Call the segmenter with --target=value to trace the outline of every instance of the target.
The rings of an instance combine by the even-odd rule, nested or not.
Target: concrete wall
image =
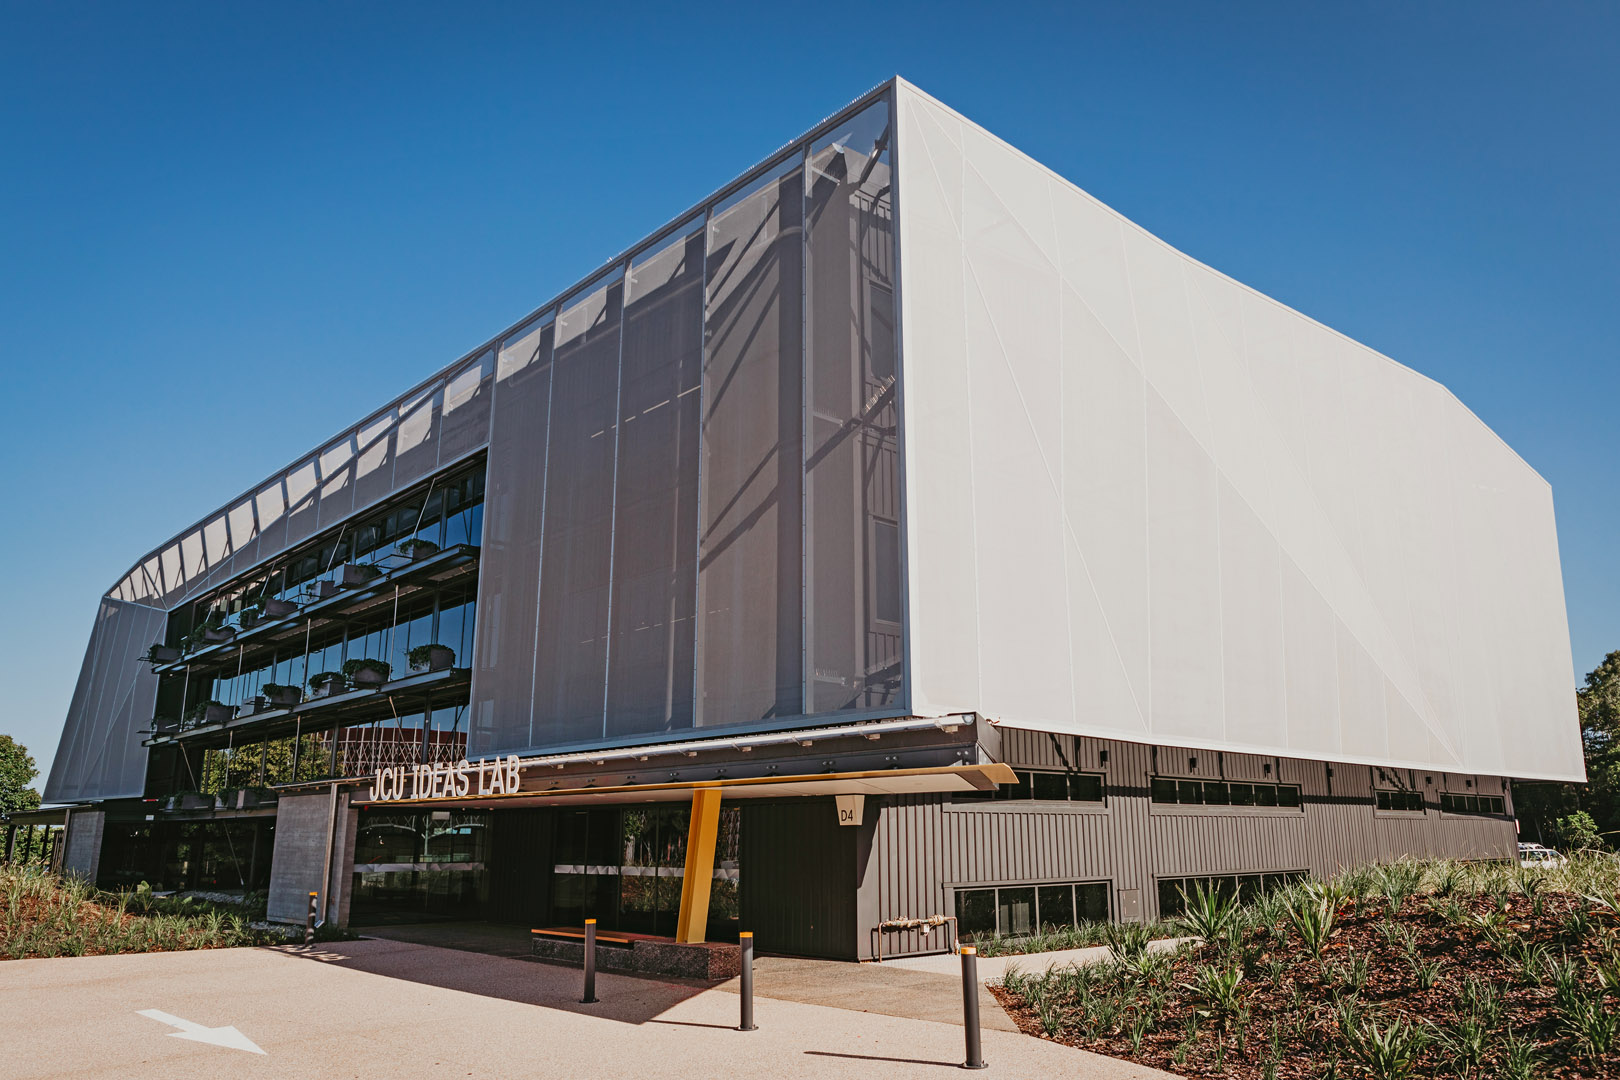
[[[1152,746],[1004,728],[1001,743],[1003,759],[1013,767],[1068,769],[1104,774],[1107,794],[1103,805],[1029,801],[953,802],[949,796],[908,796],[868,802],[866,817],[877,816],[876,832],[863,878],[860,954],[867,957],[871,925],[884,919],[954,913],[956,890],[997,885],[1108,881],[1112,911],[1119,913],[1134,892],[1143,919],[1158,917],[1158,879],[1234,873],[1302,870],[1325,876],[1346,867],[1409,856],[1507,860],[1517,853],[1511,796],[1501,778],[1420,771],[1409,777],[1431,806],[1423,814],[1379,812],[1375,807],[1376,770],[1367,766]],[[1301,786],[1304,806],[1297,809],[1224,808],[1152,803],[1149,788],[1154,775],[1209,779],[1268,780]],[[1439,794],[1446,790],[1504,796],[1508,813],[1501,817],[1450,815],[1438,811]],[[941,949],[946,938],[937,934],[892,934],[885,939],[884,954]]]
[[[335,809],[332,794],[325,792],[317,794],[284,796],[279,800],[268,904],[268,918],[275,922],[304,923],[309,893],[327,890],[326,879],[322,869],[329,834],[335,813],[329,894],[324,898],[322,917],[328,922],[346,926],[349,917],[350,889],[358,815],[346,794],[337,794]]]
[[[73,875],[93,883],[97,878],[105,828],[105,812],[90,810],[74,810],[69,813],[64,849],[61,856],[60,871],[65,875]]]

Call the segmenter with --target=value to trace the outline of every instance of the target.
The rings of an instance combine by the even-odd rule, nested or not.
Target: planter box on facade
[[[192,811],[213,809],[215,805],[215,799],[212,795],[190,792],[170,796],[165,803],[165,809],[179,811]]]
[[[351,677],[351,681],[356,688],[380,686],[388,680],[388,676],[382,672],[369,668],[362,668],[355,671]]]
[[[249,810],[276,805],[277,795],[273,790],[254,787],[226,789],[220,796],[220,807],[226,810]]]
[[[246,630],[250,630],[258,626],[264,619],[263,613],[256,609],[246,609],[240,614],[239,619],[241,629]]]
[[[231,641],[236,634],[236,629],[232,627],[220,627],[216,628],[204,628],[203,633],[203,640],[209,644],[216,644]]]
[[[345,692],[347,688],[346,681],[340,676],[311,686],[311,693],[314,698],[328,698]]]
[[[413,561],[418,561],[426,559],[438,554],[440,550],[439,546],[431,541],[421,540],[403,541],[399,546],[400,551]]]
[[[147,658],[151,663],[162,664],[171,663],[178,660],[181,654],[179,649],[163,645],[154,644],[148,651]]]
[[[346,564],[341,569],[339,584],[345,588],[360,588],[368,585],[381,575],[381,571],[372,566],[360,564]]]
[[[291,601],[280,599],[266,599],[264,609],[266,619],[279,619],[294,615],[298,610],[298,605]]]
[[[238,717],[250,716],[265,709],[267,699],[263,696],[256,696],[249,699],[239,706],[236,711]]]
[[[455,658],[454,651],[445,646],[435,644],[429,647],[426,661],[413,660],[410,666],[412,672],[430,672],[448,670],[453,665]]]
[[[337,582],[326,579],[321,579],[311,583],[306,587],[313,593],[315,600],[324,600],[336,595],[339,590]]]
[[[271,704],[279,708],[289,708],[298,705],[302,699],[302,693],[299,687],[293,686],[278,686],[273,688],[265,687],[265,699]]]
[[[227,705],[211,704],[206,707],[202,720],[203,725],[223,724],[234,718],[236,709]]]

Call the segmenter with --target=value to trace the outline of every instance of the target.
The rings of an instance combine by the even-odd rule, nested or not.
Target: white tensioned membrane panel
[[[964,118],[903,82],[897,93],[911,660],[913,710],[922,715],[969,711],[1015,726],[1165,744],[1547,779],[1584,779],[1551,494],[1547,484],[1443,387],[1186,257]]]

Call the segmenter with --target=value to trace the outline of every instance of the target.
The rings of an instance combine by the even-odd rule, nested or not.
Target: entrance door
[[[619,874],[619,811],[615,809],[565,810],[557,812],[553,854],[554,864],[552,924],[565,927],[582,926],[585,918],[596,918],[602,929],[618,928],[617,909]]]
[[[742,928],[754,930],[758,949],[767,952],[837,959],[855,959],[857,946],[855,869],[857,828],[839,826],[833,800],[824,797],[798,799],[776,803],[744,801],[741,835],[741,861],[748,871],[742,892]]]
[[[623,860],[620,867],[620,895],[619,928],[626,931],[673,937],[676,930],[683,880],[690,809],[682,804],[627,809],[623,811]]]

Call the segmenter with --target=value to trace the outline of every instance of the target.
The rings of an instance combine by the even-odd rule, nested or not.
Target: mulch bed
[[[1200,964],[1227,964],[1219,948],[1204,944],[1177,957],[1171,977],[1157,980],[1167,995],[1165,1008],[1136,1050],[1122,1028],[1089,1036],[1066,1019],[1056,1041],[1191,1077],[1284,1078],[1354,1077],[1369,1074],[1347,1051],[1334,1003],[1350,993],[1342,977],[1348,958],[1365,955],[1368,973],[1355,998],[1368,1014],[1448,1026],[1460,1016],[1463,984],[1469,978],[1495,983],[1502,996],[1501,1028],[1532,1038],[1541,1045],[1535,1076],[1588,1080],[1620,1078],[1620,1047],[1598,1059],[1584,1056],[1562,1026],[1552,985],[1529,978],[1522,966],[1501,953],[1481,927],[1449,921],[1436,912],[1425,897],[1407,899],[1394,920],[1415,934],[1415,958],[1443,965],[1434,985],[1424,988],[1404,948],[1379,929],[1388,907],[1381,899],[1345,904],[1332,939],[1319,961],[1288,931],[1253,930],[1241,943],[1245,1016],[1222,1015],[1187,987]],[[1603,994],[1592,967],[1614,940],[1613,921],[1594,918],[1590,933],[1574,934],[1564,920],[1584,903],[1573,895],[1549,893],[1541,897],[1541,913],[1533,915],[1529,899],[1515,895],[1504,910],[1483,896],[1457,898],[1473,914],[1500,913],[1521,942],[1544,944],[1555,957],[1585,958],[1583,985],[1593,994]],[[1024,999],[996,986],[991,990],[1024,1033],[1048,1039],[1037,1013]],[[1410,1074],[1419,1077],[1455,1074],[1451,1057],[1432,1039]],[[1499,1045],[1489,1052],[1480,1076],[1497,1076],[1502,1052]],[[1196,1035],[1188,1038],[1189,1017],[1197,1017]],[[1609,993],[1609,1008],[1620,1007],[1620,997]]]

